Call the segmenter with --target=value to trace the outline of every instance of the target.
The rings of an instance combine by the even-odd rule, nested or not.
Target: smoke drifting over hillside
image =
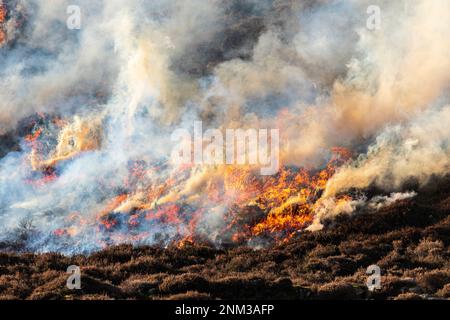
[[[309,226],[313,229],[321,228],[321,219],[373,204],[370,199],[352,196],[348,191],[375,186],[386,193],[408,191],[404,197],[413,196],[412,190],[404,190],[404,184],[414,178],[420,183],[449,172],[450,68],[450,3],[446,0],[383,1],[217,1],[213,0],[99,1],[70,1],[0,0],[0,156],[0,239],[12,246],[16,244],[35,251],[87,252],[112,244],[125,242],[149,244],[201,237],[218,244],[228,242],[264,244],[268,238],[282,240]],[[254,168],[231,166],[193,166],[181,168],[170,162],[170,135],[177,128],[191,128],[194,121],[201,121],[208,128],[280,128],[280,160],[283,167],[278,175],[264,178],[256,176]],[[66,26],[68,5],[78,5],[81,10],[81,29],[72,31]],[[381,8],[380,29],[367,28],[367,7],[375,4]]]

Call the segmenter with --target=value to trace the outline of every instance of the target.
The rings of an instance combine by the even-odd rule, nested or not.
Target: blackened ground
[[[254,299],[415,299],[450,298],[450,178],[428,184],[427,188],[421,189],[415,198],[398,202],[376,212],[335,219],[325,230],[313,233],[305,232],[286,244],[259,250],[244,247],[225,249],[218,249],[205,245],[187,245],[182,248],[134,247],[126,245],[111,248],[86,256],[65,257],[58,254],[30,254],[0,253],[0,299]],[[381,290],[369,292],[366,286],[366,268],[374,263],[382,269]],[[69,290],[66,286],[66,270],[69,265],[79,265],[82,272],[82,290]]]

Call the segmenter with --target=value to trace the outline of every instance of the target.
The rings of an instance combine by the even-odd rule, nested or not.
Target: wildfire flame
[[[105,201],[95,216],[99,231],[108,235],[108,241],[120,241],[144,237],[146,224],[156,224],[173,229],[176,235],[175,239],[181,246],[201,238],[206,232],[200,222],[202,218],[218,210],[225,210],[222,227],[219,232],[224,242],[239,244],[257,238],[278,241],[285,241],[311,224],[318,201],[328,181],[340,166],[351,158],[351,153],[344,148],[332,148],[332,156],[327,165],[322,170],[310,171],[303,168],[290,168],[283,166],[276,176],[260,176],[253,166],[224,165],[211,168],[191,165],[179,167],[162,180],[157,178],[160,167],[150,165],[142,160],[137,160],[129,164],[127,169],[129,173],[122,183],[122,191],[113,198]],[[31,146],[30,161],[33,170],[42,173],[43,177],[33,183],[41,188],[57,178],[56,168],[60,162],[69,160],[79,154],[97,149],[101,144],[99,124],[90,124],[77,118],[72,124],[60,119],[50,121],[59,128],[59,137],[55,144],[55,149],[47,153],[51,155],[43,160],[42,136],[46,130],[41,123],[24,139]],[[70,236],[78,234],[78,230],[88,222],[77,219],[68,219],[66,228],[61,228],[54,231],[55,236]],[[192,193],[185,193],[188,188]]]
[[[6,33],[4,30],[4,26],[3,26],[6,21],[7,11],[7,9],[5,5],[0,4],[0,48],[6,40]]]

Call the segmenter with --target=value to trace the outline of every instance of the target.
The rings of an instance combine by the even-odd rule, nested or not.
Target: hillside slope
[[[450,298],[450,186],[448,178],[438,183],[431,183],[414,198],[397,202],[376,212],[339,217],[319,232],[300,234],[288,243],[258,250],[243,247],[220,249],[204,244],[186,244],[182,247],[142,247],[136,248],[126,245],[112,247],[88,256],[65,257],[59,254],[34,254],[0,253],[0,299],[184,299],[188,298],[223,299],[239,298],[246,299],[391,299]],[[376,263],[382,270],[381,290],[369,292],[366,287],[366,267]],[[73,264],[82,267],[82,289],[73,291],[66,289],[66,268]]]

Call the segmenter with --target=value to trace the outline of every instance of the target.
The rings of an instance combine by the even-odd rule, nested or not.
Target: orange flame
[[[225,226],[221,233],[229,235],[230,241],[240,243],[252,238],[264,236],[280,241],[285,241],[301,230],[307,227],[313,220],[313,216],[316,204],[330,177],[335,173],[336,169],[350,158],[350,152],[343,148],[333,148],[331,160],[324,169],[312,174],[304,169],[294,169],[282,168],[276,176],[266,177],[258,176],[256,171],[249,167],[228,166],[224,168],[222,182],[214,180],[206,185],[204,197],[197,198],[192,205],[198,209],[186,208],[176,202],[169,202],[157,205],[157,200],[177,186],[177,179],[173,177],[168,179],[162,183],[148,186],[144,199],[134,206],[129,213],[127,222],[129,227],[138,227],[143,219],[175,227],[179,235],[187,233],[178,244],[183,247],[198,238],[198,222],[211,210],[215,207],[225,203],[230,207],[224,217]],[[133,195],[121,194],[109,202],[99,215],[100,223],[108,230],[114,229],[118,221],[110,214],[115,211],[122,211],[118,208],[130,208],[124,203],[132,199]],[[144,180],[145,175],[153,171],[140,164],[132,164],[130,168],[130,174],[133,179]],[[187,167],[183,169],[188,171],[192,168]]]
[[[223,224],[218,233],[228,241],[239,244],[258,237],[281,241],[285,241],[312,223],[318,202],[329,180],[340,166],[351,158],[351,154],[346,148],[336,147],[331,150],[332,156],[325,168],[319,171],[309,171],[303,168],[294,168],[282,167],[275,176],[261,176],[256,168],[249,166],[225,165],[205,170],[196,166],[185,166],[161,175],[162,167],[148,165],[145,161],[136,161],[129,163],[128,174],[121,187],[124,191],[105,203],[103,208],[96,215],[100,231],[108,231],[108,239],[139,239],[144,237],[146,224],[165,225],[176,231],[181,246],[200,240],[209,233],[198,222],[208,220],[208,215],[217,212],[222,212]],[[25,138],[36,154],[39,150],[39,139],[44,130],[39,128]],[[37,183],[42,184],[56,178],[55,171],[50,167],[44,168],[40,167],[41,172],[49,172]],[[55,231],[55,235],[70,235],[79,232],[75,227]],[[61,127],[66,128],[67,123],[59,121]],[[81,132],[92,130],[83,126]],[[344,198],[338,201],[350,201]]]
[[[0,3],[0,44],[1,46],[6,39],[6,33],[4,30],[2,25],[5,23],[7,14],[7,9],[5,5],[1,5]]]

